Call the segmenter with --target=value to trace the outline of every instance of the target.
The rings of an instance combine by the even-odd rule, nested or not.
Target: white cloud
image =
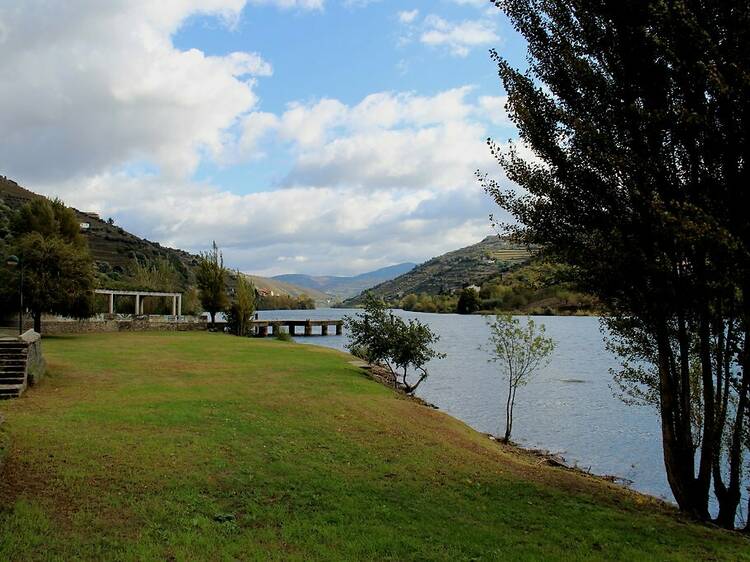
[[[489,203],[477,195],[478,187],[466,192],[441,193],[430,190],[363,191],[355,189],[302,187],[243,195],[229,193],[209,184],[175,181],[169,183],[158,177],[130,177],[124,174],[106,174],[39,188],[49,193],[75,194],[77,206],[116,217],[118,224],[145,237],[175,247],[200,250],[216,238],[222,248],[228,265],[248,272],[270,275],[292,271],[315,273],[356,273],[402,261],[418,261],[477,241],[488,233]],[[280,256],[306,258],[278,260]]]
[[[428,15],[424,21],[424,30],[420,36],[420,41],[424,44],[432,46],[446,46],[454,56],[466,57],[472,48],[483,45],[488,45],[499,42],[500,38],[497,34],[494,22],[487,20],[469,20],[461,22],[450,22],[436,15]]]
[[[230,27],[236,24],[246,0],[113,0],[108,2],[24,0],[22,10],[0,5],[0,128],[4,135],[0,148],[1,171],[39,192],[61,196],[71,205],[115,217],[121,226],[150,239],[195,252],[215,238],[226,249],[227,263],[247,271],[278,273],[288,269],[317,273],[353,273],[402,261],[417,261],[478,240],[488,232],[487,216],[492,207],[473,178],[475,168],[493,169],[484,141],[491,123],[501,119],[496,98],[478,98],[471,87],[456,88],[425,97],[409,92],[379,92],[350,105],[334,98],[291,103],[279,114],[260,111],[254,83],[272,74],[272,65],[255,52],[239,52],[213,57],[195,49],[179,50],[171,38],[190,15],[209,14]],[[207,181],[196,181],[194,172],[202,162],[232,165],[257,160],[277,149],[289,158],[288,169],[279,172],[278,184],[256,193],[238,194]],[[248,0],[250,4],[272,4],[284,9],[323,9],[323,0]],[[436,43],[456,50],[457,39]]]
[[[398,18],[400,22],[406,24],[413,23],[420,13],[418,9],[407,11],[402,11],[398,12]]]
[[[237,52],[222,56],[209,56],[195,49],[180,51],[172,45],[171,36],[188,16],[195,13],[212,14],[227,22],[238,15],[245,0],[208,0],[176,1],[126,0],[96,3],[78,0],[50,4],[41,0],[27,0],[22,9],[0,8],[0,19],[7,30],[0,58],[0,130],[11,131],[0,146],[0,161],[7,164],[6,173],[32,180],[68,177],[73,174],[93,174],[133,161],[150,160],[169,176],[190,176],[204,153],[218,155],[225,149],[226,131],[236,123],[237,117],[255,108],[257,97],[253,90],[255,77],[271,75],[271,66],[256,53]]]
[[[506,109],[507,100],[507,96],[481,96],[478,101],[478,108],[483,118],[488,120],[494,125],[506,127],[513,127],[514,125],[510,119]]]
[[[256,150],[260,136],[275,133],[277,139],[290,145],[295,157],[291,172],[283,184],[375,190],[394,189],[454,189],[472,182],[475,168],[492,165],[485,143],[487,115],[484,106],[467,101],[467,96],[473,91],[473,87],[462,87],[445,91],[429,97],[406,93],[385,92],[369,95],[355,105],[348,106],[336,100],[326,99],[307,104],[292,104],[281,116],[275,117],[265,114],[251,114],[246,121],[250,124],[240,142],[251,153]]]
[[[325,0],[249,0],[249,3],[253,5],[268,5],[275,6],[282,9],[290,9],[294,8],[312,10],[319,10],[324,8]]]
[[[481,101],[472,101],[473,88],[463,87],[428,96],[388,92],[373,94],[350,106],[332,99],[290,105],[284,113],[252,112],[243,118],[241,127],[244,132],[236,150],[258,155],[259,148],[282,144],[292,157],[291,171],[276,190],[237,195],[214,185],[185,179],[110,172],[33,186],[51,194],[57,194],[78,207],[116,217],[119,224],[150,239],[185,249],[199,250],[215,238],[224,247],[228,264],[253,273],[274,274],[292,270],[313,273],[355,273],[401,261],[418,261],[476,241],[489,233],[488,215],[493,207],[473,177],[475,169],[494,169],[484,141],[487,133]],[[278,260],[278,256],[305,256],[307,260]]]

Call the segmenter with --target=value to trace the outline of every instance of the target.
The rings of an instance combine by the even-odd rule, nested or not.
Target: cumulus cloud
[[[475,168],[492,165],[483,141],[487,134],[485,109],[481,101],[474,103],[467,100],[474,88],[462,87],[445,91],[432,96],[419,96],[412,93],[383,92],[370,95],[354,105],[348,106],[337,100],[324,99],[308,104],[292,103],[283,114],[277,117],[269,114],[251,114],[247,119],[248,126],[240,142],[250,153],[256,152],[260,137],[267,139],[270,132],[279,140],[290,144],[296,159],[284,183],[288,186],[305,185],[309,186],[358,188],[372,190],[397,189],[454,189],[474,180],[472,174]]]
[[[401,261],[418,261],[478,240],[488,232],[487,216],[492,207],[473,178],[473,170],[493,168],[484,141],[492,125],[503,121],[499,98],[477,97],[472,87],[453,88],[427,97],[410,92],[379,92],[350,104],[331,97],[289,104],[280,114],[260,110],[255,83],[272,75],[272,65],[256,52],[238,52],[212,57],[196,49],[178,50],[171,38],[190,15],[210,15],[230,27],[236,24],[245,4],[272,4],[283,9],[311,10],[324,8],[324,0],[113,0],[109,2],[24,0],[22,10],[0,5],[0,127],[4,134],[0,149],[2,172],[43,193],[62,196],[71,205],[114,217],[121,226],[150,239],[197,252],[214,238],[226,249],[227,264],[251,272],[270,274],[293,270],[314,273],[355,273]],[[254,193],[236,193],[210,181],[197,181],[195,172],[202,163],[239,166],[273,155],[277,149],[289,159],[276,184]],[[457,40],[440,43],[453,49]]]
[[[209,56],[195,49],[180,51],[173,46],[171,36],[189,15],[197,13],[213,14],[226,22],[239,15],[244,0],[206,0],[155,2],[148,0],[126,0],[92,4],[84,0],[50,3],[39,0],[27,0],[22,10],[0,7],[0,20],[6,30],[0,56],[0,129],[7,132],[0,147],[0,161],[6,164],[6,172],[33,181],[95,173],[136,160],[151,160],[165,175],[187,177],[194,171],[204,153],[220,154],[226,141],[224,133],[243,114],[253,109],[258,99],[253,89],[256,77],[271,75],[271,66],[256,53],[237,52],[222,56]]]
[[[39,187],[49,193],[75,193],[78,206],[117,217],[117,223],[150,239],[175,247],[201,250],[214,239],[219,241],[229,265],[248,272],[271,275],[293,271],[313,273],[357,273],[403,261],[418,261],[477,241],[488,233],[487,218],[492,206],[474,190],[442,193],[432,190],[365,191],[356,189],[300,187],[242,195],[228,192],[210,184],[178,181],[168,182],[158,176],[134,177],[123,174],[103,174],[85,179]]]
[[[398,12],[398,18],[400,22],[406,24],[413,23],[419,14],[419,10],[415,9],[408,11],[402,11]]]
[[[425,29],[420,36],[420,41],[424,44],[434,46],[446,46],[454,56],[466,57],[473,47],[497,43],[500,39],[496,31],[494,22],[487,20],[468,20],[460,22],[450,22],[436,15],[429,15],[425,20]]]
[[[495,12],[487,12],[484,18],[466,20],[458,22],[449,21],[435,14],[429,14],[418,22],[419,10],[398,12],[398,19],[403,26],[399,41],[401,45],[408,44],[416,40],[428,46],[446,48],[453,56],[466,57],[472,49],[479,46],[495,44],[500,41],[500,37],[497,33],[497,24],[492,16]],[[454,3],[479,6],[474,0],[453,0]]]
[[[401,261],[419,261],[477,240],[489,233],[487,216],[493,208],[474,179],[474,170],[494,168],[483,139],[488,135],[481,97],[474,99],[472,87],[461,87],[429,96],[391,92],[375,93],[350,106],[332,98],[292,104],[281,115],[254,111],[243,118],[243,134],[237,147],[258,155],[260,146],[289,150],[292,167],[277,189],[239,195],[209,183],[112,172],[41,186],[45,192],[72,195],[77,206],[117,217],[127,228],[169,245],[196,250],[216,238],[226,250],[227,262],[250,272],[274,274],[292,270],[313,273],[355,273]],[[292,259],[303,255],[307,260]]]

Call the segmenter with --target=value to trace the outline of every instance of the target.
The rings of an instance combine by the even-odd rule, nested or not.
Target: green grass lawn
[[[18,400],[0,403],[10,444],[0,476],[0,560],[379,560],[750,560],[750,542],[740,536],[688,523],[658,504],[595,479],[539,464],[538,459],[500,446],[447,415],[416,404],[365,378],[341,353],[316,347],[203,333],[187,334],[116,334],[50,338],[43,340],[50,375]]]

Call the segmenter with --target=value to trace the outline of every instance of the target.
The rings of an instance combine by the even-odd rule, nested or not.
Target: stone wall
[[[28,344],[27,365],[27,384],[34,385],[42,378],[46,371],[46,362],[43,356],[42,349],[42,340],[40,335],[32,330],[29,330],[19,337]]]
[[[56,335],[90,333],[107,333],[131,331],[139,332],[154,331],[207,331],[207,325],[206,321],[173,321],[153,320],[148,317],[136,317],[135,319],[125,320],[120,319],[84,320],[77,321],[73,320],[61,320],[43,319],[42,324],[42,334],[47,335]]]

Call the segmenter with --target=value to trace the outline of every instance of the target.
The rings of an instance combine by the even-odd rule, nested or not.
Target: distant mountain
[[[288,274],[275,276],[271,279],[319,291],[341,300],[358,295],[364,290],[393,279],[413,269],[417,265],[413,263],[404,263],[386,267],[377,270],[350,277],[340,276],[315,276],[299,274]]]
[[[165,247],[130,233],[120,227],[101,219],[98,215],[73,209],[79,221],[86,226],[82,233],[87,239],[91,254],[99,271],[114,280],[131,266],[136,258],[145,263],[152,263],[159,259],[167,259],[180,273],[183,289],[195,284],[194,269],[198,262],[198,257],[182,250]],[[261,277],[249,276],[257,288],[270,290],[277,294],[297,297],[304,294],[321,303],[327,303],[331,298],[323,292]],[[44,197],[20,186],[15,182],[0,175],[0,199],[12,209],[17,209],[32,199]]]
[[[333,304],[336,300],[330,295],[316,289],[278,280],[274,278],[266,278],[254,275],[246,275],[257,289],[264,289],[272,292],[277,295],[288,295],[294,297],[299,297],[305,295],[315,300],[317,304]]]
[[[408,272],[371,288],[371,291],[389,301],[395,301],[410,293],[434,295],[448,293],[471,284],[480,285],[485,281],[508,270],[514,265],[527,261],[531,257],[528,249],[496,236],[488,236],[479,243],[433,258]],[[357,305],[360,301],[360,297],[347,300],[346,304]]]

